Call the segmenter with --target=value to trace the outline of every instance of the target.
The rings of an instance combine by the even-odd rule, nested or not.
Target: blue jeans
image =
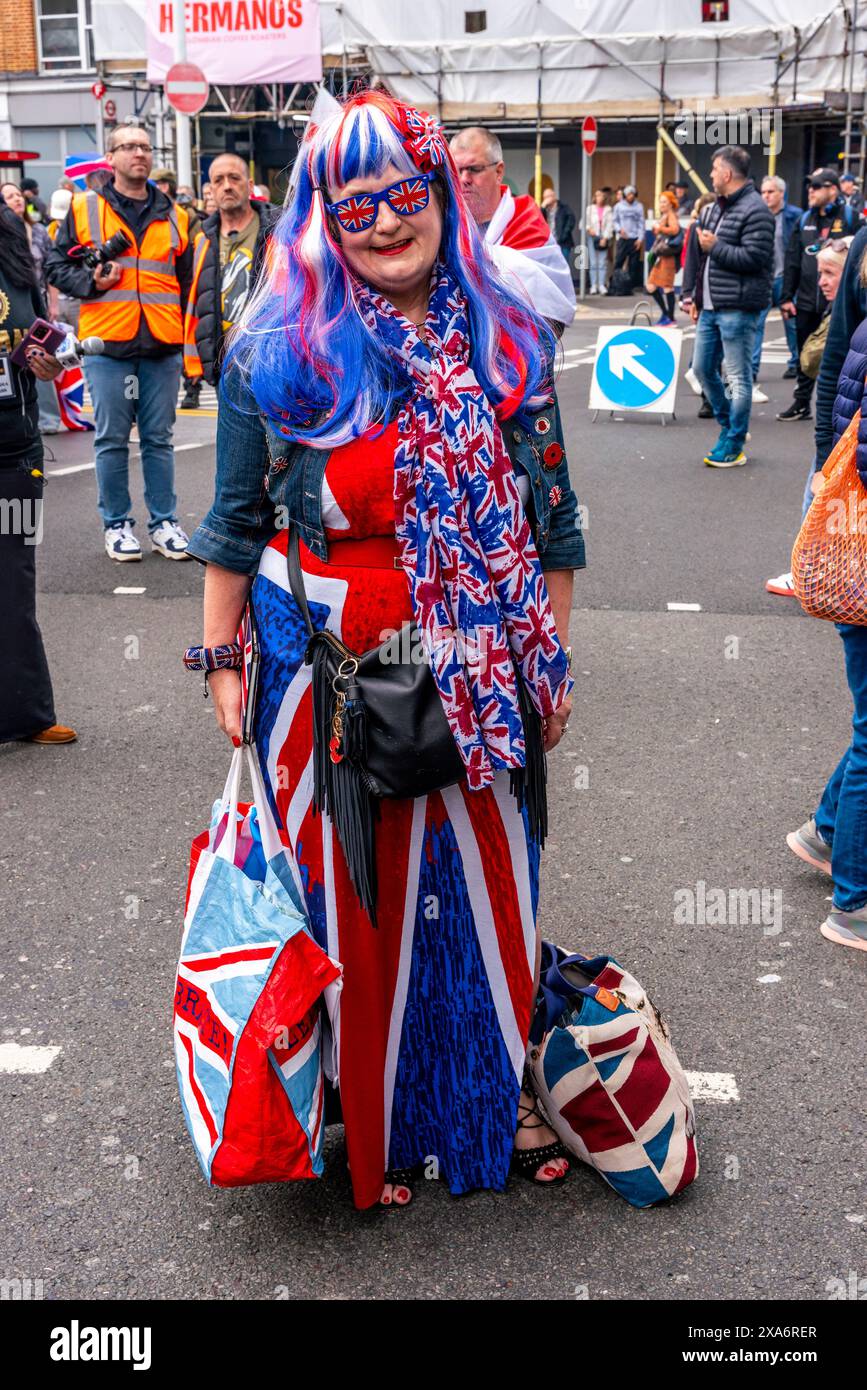
[[[815,453],[812,457],[806,480],[802,503],[802,523],[813,501],[812,481],[816,471],[816,457]]]
[[[852,741],[827,785],[815,816],[817,829],[822,838],[832,846],[833,905],[842,911],[854,911],[867,905],[867,626],[836,624],[844,645],[847,678],[854,704]]]
[[[98,489],[98,508],[105,528],[131,519],[128,481],[129,461],[129,436],[134,422],[138,423],[145,501],[149,514],[148,530],[152,532],[164,520],[176,520],[177,500],[174,491],[174,460],[172,439],[182,362],[180,350],[163,356],[122,359],[94,356],[85,358],[84,369],[94,409],[96,474]]]
[[[591,236],[587,242],[590,287],[605,290],[607,283],[608,255],[607,247],[599,249],[595,246]]]
[[[749,426],[752,398],[752,380],[751,361],[759,313],[734,310],[719,311],[703,309],[698,318],[693,354],[693,367],[721,429],[727,433],[731,452],[742,449]],[[720,367],[721,357],[725,366],[727,382],[723,382]]]
[[[756,334],[752,360],[752,372],[754,381],[758,377],[764,333],[765,323],[771,307],[778,307],[782,301],[782,289],[783,277],[781,275],[774,278],[772,285],[772,300],[770,305],[760,314]],[[799,356],[797,345],[796,326],[795,317],[782,319],[789,353],[788,367],[797,367]]]

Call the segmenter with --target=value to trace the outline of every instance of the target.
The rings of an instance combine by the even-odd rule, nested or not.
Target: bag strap
[[[238,806],[240,790],[240,784],[245,752],[249,753],[249,749],[242,745],[234,750],[225,786],[220,802],[220,808],[216,823],[210,837],[210,848],[217,856],[231,863],[234,859],[238,830]],[[214,851],[214,841],[225,816],[226,826],[218,847]]]
[[[287,544],[287,570],[290,589],[296,604],[303,618],[309,634],[313,636],[317,630],[313,625],[307,600],[300,560],[298,531],[294,526],[289,529]]]

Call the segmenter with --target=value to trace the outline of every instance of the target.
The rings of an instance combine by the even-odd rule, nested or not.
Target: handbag
[[[646,1207],[673,1196],[694,1181],[698,1173],[694,1112],[687,1079],[672,1047],[668,1027],[640,984],[610,956],[588,958],[543,941],[539,990],[528,1055],[534,1090],[550,1123],[567,1150],[593,1169],[633,1207]]]
[[[673,236],[664,235],[656,237],[651,248],[651,254],[658,258],[679,255],[683,247],[684,235],[682,230],[677,234]]]
[[[375,927],[377,898],[375,832],[379,798],[409,799],[426,795],[463,782],[466,773],[414,623],[407,623],[397,636],[364,653],[355,653],[331,632],[314,628],[305,592],[297,529],[291,528],[287,539],[287,568],[290,590],[309,634],[305,659],[312,669],[313,719],[314,809],[327,812],[336,829],[355,891]],[[542,720],[531,703],[520,675],[516,673],[526,748],[526,767],[510,770],[510,787],[521,809],[526,807],[531,834],[543,845],[547,829],[546,769]]]
[[[336,1036],[343,968],[320,948],[309,933],[266,799],[258,764],[249,746],[237,748],[206,844],[194,842],[182,944],[176,978],[173,1025],[177,1081],[185,1121],[200,1165],[209,1186],[223,1187],[315,1177],[322,1174],[326,1090],[322,1054],[322,1006],[326,1002]],[[245,761],[253,782],[253,806],[239,805],[240,778]]]
[[[867,493],[861,481],[856,461],[860,411],[855,415],[829,456],[822,471],[826,482],[809,507],[794,545],[791,564],[794,591],[804,611],[813,616],[838,623],[867,625]]]

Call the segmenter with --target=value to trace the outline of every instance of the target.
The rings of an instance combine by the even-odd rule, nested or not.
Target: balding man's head
[[[220,212],[237,214],[249,206],[253,185],[249,175],[249,168],[242,156],[232,152],[227,152],[217,156],[212,162],[209,171],[209,180],[213,197]]]
[[[499,203],[501,195],[500,186],[504,169],[501,143],[495,135],[482,127],[471,127],[459,131],[450,143],[450,149],[459,172],[462,191],[473,216],[480,226],[485,226],[491,219]]]

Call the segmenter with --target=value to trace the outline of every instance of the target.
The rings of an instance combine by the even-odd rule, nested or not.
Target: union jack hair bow
[[[398,126],[403,136],[402,143],[421,172],[429,172],[445,164],[447,156],[447,147],[441,126],[428,114],[396,102],[398,114]]]

